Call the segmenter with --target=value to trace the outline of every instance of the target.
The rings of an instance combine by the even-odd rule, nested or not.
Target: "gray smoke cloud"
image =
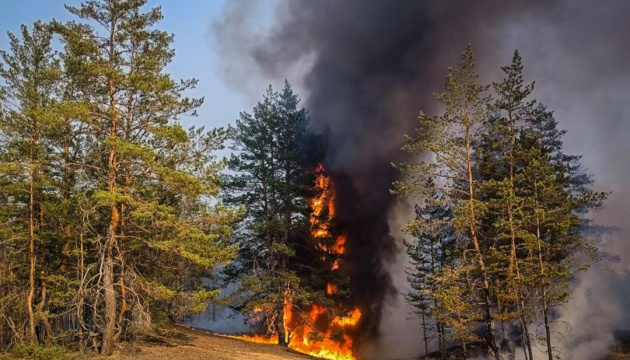
[[[538,83],[533,96],[554,110],[561,127],[569,130],[565,143],[567,152],[584,155],[583,162],[595,177],[597,189],[613,192],[605,210],[592,215],[601,224],[621,227],[621,232],[604,237],[604,249],[623,258],[613,268],[601,265],[579,279],[573,294],[574,301],[562,312],[562,319],[572,323],[572,340],[564,342],[563,354],[573,353],[573,360],[593,359],[594,352],[586,352],[581,344],[588,338],[589,348],[600,352],[613,342],[612,332],[622,325],[629,306],[621,300],[629,289],[623,277],[629,269],[630,242],[624,241],[627,234],[630,193],[626,185],[630,169],[625,158],[630,150],[630,120],[630,23],[626,19],[630,11],[630,1],[613,0],[594,3],[586,0],[530,1],[492,1],[355,0],[339,1],[331,0],[276,2],[271,10],[269,2],[230,1],[223,18],[213,25],[226,79],[226,84],[258,97],[267,82],[278,84],[284,77],[291,81],[310,109],[315,128],[327,135],[327,163],[339,176],[343,185],[338,206],[342,219],[354,233],[349,235],[349,263],[357,298],[373,302],[365,325],[365,344],[372,344],[369,351],[374,359],[383,359],[395,348],[399,359],[412,358],[421,352],[421,334],[410,334],[413,325],[394,327],[408,321],[410,311],[397,296],[404,288],[404,259],[392,234],[404,216],[387,191],[396,175],[389,163],[404,160],[400,148],[404,135],[415,127],[418,111],[434,111],[431,93],[441,91],[447,67],[455,63],[465,45],[471,42],[477,55],[481,77],[485,82],[501,78],[499,66],[508,64],[515,49],[519,50],[524,60],[527,79]],[[265,14],[263,21],[253,21],[261,12]]]

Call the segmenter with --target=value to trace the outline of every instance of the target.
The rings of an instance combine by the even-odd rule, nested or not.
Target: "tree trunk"
[[[47,297],[47,293],[46,274],[42,272],[41,277],[41,300],[37,306],[37,314],[40,322],[43,326],[44,330],[40,339],[44,341],[48,346],[50,343],[50,338],[53,334],[52,327],[48,319],[48,316],[45,315],[45,309]]]
[[[540,275],[543,282],[541,287],[542,293],[543,313],[545,328],[545,335],[548,359],[549,360],[553,360],[553,351],[552,347],[550,330],[549,317],[548,311],[547,292],[546,285],[544,284],[545,278],[545,272],[543,254],[541,245],[542,241],[540,231],[540,220],[536,212],[536,222],[538,255]],[[535,181],[534,184],[536,200],[536,211],[538,210],[538,206],[537,181]]]
[[[80,281],[77,297],[77,314],[76,312],[78,326],[78,330],[77,335],[79,339],[79,351],[82,352],[86,349],[86,340],[84,336],[85,325],[84,312],[85,290],[85,280],[83,242],[83,231],[80,232],[79,239],[79,254],[77,268],[77,274]]]
[[[104,245],[103,283],[105,298],[105,307],[104,312],[105,322],[103,332],[102,354],[107,356],[112,355],[115,332],[117,309],[117,305],[116,292],[114,282],[114,250],[117,246],[117,229],[120,216],[116,200],[112,200],[110,207],[110,223],[108,227],[105,246]],[[114,196],[117,191],[116,150],[115,145],[115,141],[117,137],[118,127],[114,80],[111,77],[108,81],[109,111],[110,132],[109,137],[110,142],[109,147],[109,154],[107,167],[108,173],[108,179],[107,183],[110,196]],[[109,38],[110,67],[114,67],[112,58],[115,50],[114,46],[115,24],[115,20],[111,18]]]
[[[27,300],[27,308],[29,320],[28,333],[27,339],[32,342],[37,342],[35,324],[34,304],[35,290],[36,292],[35,275],[36,258],[35,251],[35,209],[34,198],[35,194],[34,183],[34,171],[32,162],[30,163],[29,176],[29,284]],[[32,159],[33,152],[31,148],[31,157]]]
[[[423,336],[423,340],[425,348],[425,354],[426,354],[430,353],[429,352],[428,341],[428,337],[426,323],[426,318],[424,312],[422,315],[422,324]],[[425,356],[426,359],[426,355]]]
[[[104,245],[103,283],[105,298],[105,305],[104,314],[105,322],[104,326],[101,353],[106,356],[112,355],[113,347],[115,339],[115,331],[117,316],[117,299],[114,281],[114,251],[117,247],[117,231],[120,215],[116,199],[111,201],[110,208],[110,223],[108,227],[105,246]],[[110,128],[109,141],[110,139],[108,161],[107,168],[108,172],[107,185],[110,196],[115,196],[117,192],[116,148],[115,141],[118,136],[118,119],[114,80],[111,76],[108,80],[109,113],[108,118]],[[115,40],[116,28],[116,20],[112,12],[109,22],[109,67],[113,70],[115,67],[114,59],[116,39]]]
[[[284,208],[284,226],[283,237],[284,245],[288,247],[292,224],[291,218],[292,214],[292,204],[290,196],[290,188],[291,184],[290,173],[290,168],[287,160],[285,160],[285,171]],[[286,327],[290,324],[285,324],[285,310],[287,306],[291,301],[289,297],[289,287],[290,285],[283,280],[283,304],[281,312],[280,310],[281,318],[279,322],[280,326],[279,336],[279,342],[281,346],[287,346],[289,341],[288,337],[289,329]],[[286,271],[287,265],[287,253],[280,254],[281,264],[281,271]]]
[[[105,322],[103,332],[103,336],[101,352],[102,355],[109,356],[112,354],[114,341],[117,310],[117,304],[116,293],[114,285],[114,263],[113,254],[115,246],[116,237],[115,233],[118,214],[117,208],[113,205],[111,209],[112,217],[108,231],[108,235],[105,248],[103,271],[103,284],[105,296],[105,307],[104,312]]]
[[[118,340],[123,330],[123,326],[125,315],[128,309],[126,298],[126,290],[124,280],[124,275],[125,271],[124,264],[122,261],[123,254],[120,255],[121,261],[119,279],[118,285],[120,289],[121,306],[118,315],[118,322],[120,327],[119,331],[115,336],[115,340]]]
[[[442,360],[446,360],[446,343],[444,327],[440,322],[437,323],[438,333],[438,337],[440,352],[440,359]]]
[[[510,337],[509,333],[507,330],[507,324],[504,322],[502,322],[501,327],[503,341],[508,350],[508,359],[511,360],[515,360],[516,358],[516,348],[514,343]]]
[[[474,193],[472,163],[470,136],[470,127],[466,125],[465,134],[466,158],[468,181],[468,203],[470,214],[469,229],[474,248],[477,255],[477,262],[479,266],[482,283],[484,305],[485,309],[486,325],[488,334],[486,339],[490,350],[493,354],[496,360],[500,360],[501,356],[496,341],[494,319],[492,315],[490,287],[486,268],[476,230],[476,211],[474,201]]]
[[[278,311],[278,315],[276,319],[276,326],[278,338],[278,345],[284,347],[288,346],[287,335],[286,330],[284,324],[284,305],[277,310]]]
[[[551,340],[550,326],[549,319],[547,297],[546,291],[543,287],[543,295],[542,299],[543,303],[543,312],[545,328],[546,344],[548,356],[548,360],[553,360],[553,350]]]

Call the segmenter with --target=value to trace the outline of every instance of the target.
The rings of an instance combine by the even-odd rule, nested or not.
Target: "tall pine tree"
[[[279,344],[285,345],[290,337],[283,316],[289,310],[311,301],[313,290],[298,274],[306,264],[300,264],[296,252],[298,246],[305,246],[304,239],[309,238],[308,197],[313,196],[314,166],[309,158],[310,146],[317,143],[309,129],[309,120],[307,110],[298,107],[299,99],[290,86],[287,81],[280,95],[269,86],[262,100],[254,108],[252,114],[242,113],[232,129],[233,149],[236,153],[231,158],[229,167],[234,173],[226,176],[226,201],[246,207],[247,213],[235,238],[240,246],[240,254],[234,266],[225,270],[231,280],[237,279],[241,286],[237,294],[236,307],[247,313],[262,313],[269,333],[278,335]]]
[[[445,93],[438,96],[446,108],[442,116],[431,117],[421,113],[417,137],[409,137],[405,149],[430,160],[398,165],[405,176],[403,181],[395,184],[395,191],[413,198],[432,199],[431,188],[437,188],[450,201],[456,203],[451,224],[463,240],[456,241],[451,253],[453,266],[440,269],[435,274],[426,269],[426,248],[410,247],[415,270],[410,278],[412,285],[432,284],[434,291],[425,292],[429,298],[415,297],[410,298],[422,312],[429,300],[444,305],[431,315],[451,329],[458,340],[474,340],[479,334],[495,358],[501,358],[499,350],[506,349],[511,359],[516,358],[516,345],[512,339],[512,333],[519,333],[526,358],[533,359],[533,341],[540,341],[551,360],[557,353],[553,337],[553,307],[568,302],[571,282],[577,271],[584,270],[598,255],[587,214],[601,206],[608,194],[591,190],[592,180],[581,167],[580,157],[564,153],[562,139],[565,131],[559,130],[552,113],[529,98],[533,90],[533,84],[525,84],[522,74],[523,68],[519,54],[515,53],[512,64],[502,68],[506,77],[500,82],[493,84],[494,97],[481,98],[480,91],[485,88],[476,84],[471,50],[467,47],[459,65],[450,69]],[[424,237],[433,230],[429,222],[415,220],[407,226]],[[530,334],[531,324],[542,323],[543,333]],[[438,236],[447,236],[449,232],[443,229]],[[501,334],[493,331],[500,324]],[[485,331],[481,331],[475,324],[483,325]],[[434,277],[427,281],[426,274]]]
[[[91,329],[102,337],[101,353],[111,355],[114,343],[124,333],[148,321],[148,312],[157,315],[162,312],[172,315],[187,311],[172,309],[182,306],[190,311],[199,311],[212,294],[205,291],[199,282],[193,283],[185,277],[190,271],[179,271],[193,267],[211,273],[216,262],[224,262],[232,256],[233,249],[221,241],[229,235],[229,223],[234,214],[226,209],[214,206],[210,199],[218,193],[220,164],[214,162],[211,152],[219,146],[223,135],[219,130],[204,134],[199,130],[184,131],[178,121],[180,116],[194,113],[203,100],[184,98],[183,92],[195,86],[196,80],[174,81],[164,70],[175,55],[170,46],[174,37],[154,27],[163,18],[159,7],[143,12],[146,0],[105,0],[87,2],[78,7],[67,7],[70,12],[82,21],[55,25],[65,47],[64,65],[74,83],[75,91],[88,101],[90,117],[82,121],[85,143],[84,158],[80,165],[89,179],[85,189],[91,209],[87,237],[91,238],[97,252],[91,258],[99,264],[92,271],[98,270]],[[180,275],[165,277],[165,272]]]
[[[57,239],[54,234],[54,229],[49,223],[51,216],[48,211],[58,198],[52,173],[56,155],[53,151],[58,142],[58,134],[55,130],[60,123],[56,111],[57,82],[60,74],[59,64],[51,48],[52,33],[46,25],[36,22],[31,30],[22,25],[21,38],[9,33],[11,52],[1,51],[2,61],[0,75],[4,83],[1,88],[2,107],[0,115],[0,171],[2,180],[2,222],[8,225],[4,228],[3,261],[9,272],[7,279],[13,279],[13,291],[27,292],[17,297],[22,303],[28,318],[25,337],[29,341],[34,342],[52,335],[47,315],[47,274],[58,270],[45,261],[60,255],[49,251],[54,250]],[[2,308],[11,309],[18,314],[22,313],[23,309],[16,309],[14,304]],[[16,322],[21,322],[19,315],[6,314]],[[38,337],[36,330],[39,326],[45,328]],[[14,335],[20,338],[24,335],[18,332]]]
[[[479,281],[465,281],[468,287],[468,292],[476,294],[480,307],[477,312],[482,316],[478,320],[485,326],[485,333],[482,337],[489,352],[499,360],[499,350],[495,337],[495,315],[493,285],[491,275],[491,268],[487,262],[488,254],[487,240],[480,237],[479,222],[486,207],[479,195],[479,190],[483,185],[476,176],[475,157],[475,149],[478,143],[478,132],[487,115],[487,107],[488,99],[483,95],[487,87],[479,85],[472,48],[468,46],[464,51],[460,61],[456,66],[449,68],[444,92],[435,96],[445,108],[445,112],[439,116],[430,116],[421,112],[416,137],[407,137],[406,151],[432,157],[434,161],[423,161],[399,165],[405,180],[394,184],[396,192],[413,196],[431,196],[431,189],[426,186],[428,179],[433,179],[435,188],[444,193],[446,197],[457,203],[454,207],[455,217],[454,225],[457,232],[468,237],[470,250],[462,252],[465,256],[459,265],[462,275],[470,273],[469,265],[474,264],[474,272]]]

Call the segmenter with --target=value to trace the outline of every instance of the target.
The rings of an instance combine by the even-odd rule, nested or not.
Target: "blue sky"
[[[164,18],[158,27],[175,35],[174,47],[176,52],[174,60],[167,69],[175,79],[190,78],[199,78],[199,86],[187,95],[205,98],[205,103],[199,110],[198,118],[184,119],[183,123],[188,126],[192,125],[209,127],[224,126],[236,119],[240,111],[250,111],[252,105],[247,101],[245,96],[230,89],[224,84],[212,35],[211,22],[221,15],[227,0],[149,0],[148,7],[161,6]],[[76,6],[80,5],[81,0],[0,0],[0,49],[8,50],[7,31],[19,34],[20,24],[30,25],[37,20],[48,21],[54,19],[64,21],[73,19],[64,7],[64,4]]]

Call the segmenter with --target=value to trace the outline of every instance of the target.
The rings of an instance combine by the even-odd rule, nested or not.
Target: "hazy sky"
[[[174,46],[176,53],[173,63],[167,67],[174,79],[191,78],[199,79],[199,85],[195,91],[189,93],[190,96],[205,96],[205,103],[199,111],[199,117],[195,119],[184,119],[184,124],[209,127],[223,126],[237,118],[240,111],[249,111],[252,105],[243,95],[227,88],[223,83],[212,34],[211,23],[221,16],[226,0],[149,0],[148,5],[152,7],[161,6],[165,19],[159,24],[159,28],[175,35]],[[8,50],[7,31],[19,33],[21,24],[31,25],[36,20],[48,21],[54,18],[63,21],[73,19],[63,4],[78,6],[81,1],[77,0],[0,0],[0,49]],[[265,89],[261,88],[259,94],[263,93]]]
[[[630,241],[626,240],[630,231],[630,179],[629,153],[630,115],[630,24],[627,20],[630,8],[628,0],[609,1],[598,3],[586,0],[559,0],[547,3],[538,11],[519,11],[492,27],[478,26],[467,11],[452,11],[454,2],[434,0],[431,7],[443,8],[445,15],[460,14],[451,21],[471,22],[470,30],[482,31],[489,39],[479,36],[473,45],[479,50],[480,69],[494,68],[490,78],[500,77],[497,64],[508,64],[514,49],[519,49],[523,56],[527,81],[537,80],[535,97],[554,111],[561,127],[569,130],[565,144],[568,153],[584,155],[583,162],[589,172],[595,174],[596,190],[612,191],[607,207],[595,216],[599,223],[621,227],[621,231],[607,238],[606,250],[623,258],[618,268],[630,273]],[[159,27],[175,35],[175,59],[168,69],[175,79],[195,77],[200,80],[198,88],[188,95],[205,97],[206,102],[199,111],[199,119],[185,120],[185,125],[223,126],[234,121],[240,111],[250,111],[253,103],[263,95],[266,81],[287,77],[304,99],[308,94],[302,89],[300,72],[308,76],[310,60],[302,57],[314,49],[325,50],[338,39],[338,46],[327,60],[354,81],[356,68],[351,62],[340,61],[339,54],[346,54],[360,64],[362,59],[373,60],[373,43],[388,38],[380,36],[381,28],[376,27],[375,35],[364,44],[365,52],[358,52],[344,42],[348,34],[365,36],[361,29],[371,24],[354,10],[366,9],[365,2],[355,9],[349,1],[341,1],[325,13],[302,11],[303,8],[323,6],[335,2],[316,0],[283,0],[300,11],[284,14],[287,19],[309,20],[316,25],[308,29],[303,22],[287,22],[296,26],[284,28],[269,18],[274,0],[149,0],[149,6],[161,6],[165,17]],[[581,348],[573,346],[577,359],[590,359],[586,348],[595,349],[593,335],[607,335],[621,323],[625,329],[629,322],[621,320],[630,310],[630,275],[623,281],[610,278],[610,272],[598,270],[583,278],[563,319],[574,319],[574,338],[581,342],[580,333],[591,338]],[[30,24],[36,20],[70,20],[63,4],[78,5],[81,0],[0,0],[0,49],[8,49],[6,31],[19,32],[20,24]],[[440,19],[427,18],[438,25],[427,30],[427,36],[434,36],[445,41],[426,41],[433,46],[418,48],[430,54],[451,49],[458,55],[470,34],[459,27],[439,27]],[[408,23],[401,23],[402,34],[420,24],[413,13],[403,14],[383,22],[397,28],[391,19],[407,19]],[[434,67],[420,70],[420,75],[439,70],[439,80],[457,57],[447,61],[437,55]],[[264,42],[265,30],[280,29],[276,42]],[[269,58],[289,61],[274,61],[261,71],[260,54]],[[418,87],[418,96],[427,95],[440,88]],[[402,92],[391,92],[392,100],[404,100]],[[377,132],[378,140],[394,139],[386,133]],[[377,149],[373,142],[364,141],[368,150]],[[385,62],[381,69],[387,75],[391,65]],[[408,121],[413,121],[418,109],[412,109]],[[259,52],[250,54],[247,47],[252,45]],[[321,109],[333,109],[324,101]],[[484,48],[484,42],[492,42],[493,46]],[[352,95],[357,88],[353,85],[348,92]],[[346,96],[340,96],[335,100],[346,101]],[[601,340],[605,347],[610,338]],[[613,297],[615,291],[623,295]],[[601,302],[601,295],[609,297]],[[375,72],[368,66],[367,73]],[[335,96],[320,92],[330,98]]]

